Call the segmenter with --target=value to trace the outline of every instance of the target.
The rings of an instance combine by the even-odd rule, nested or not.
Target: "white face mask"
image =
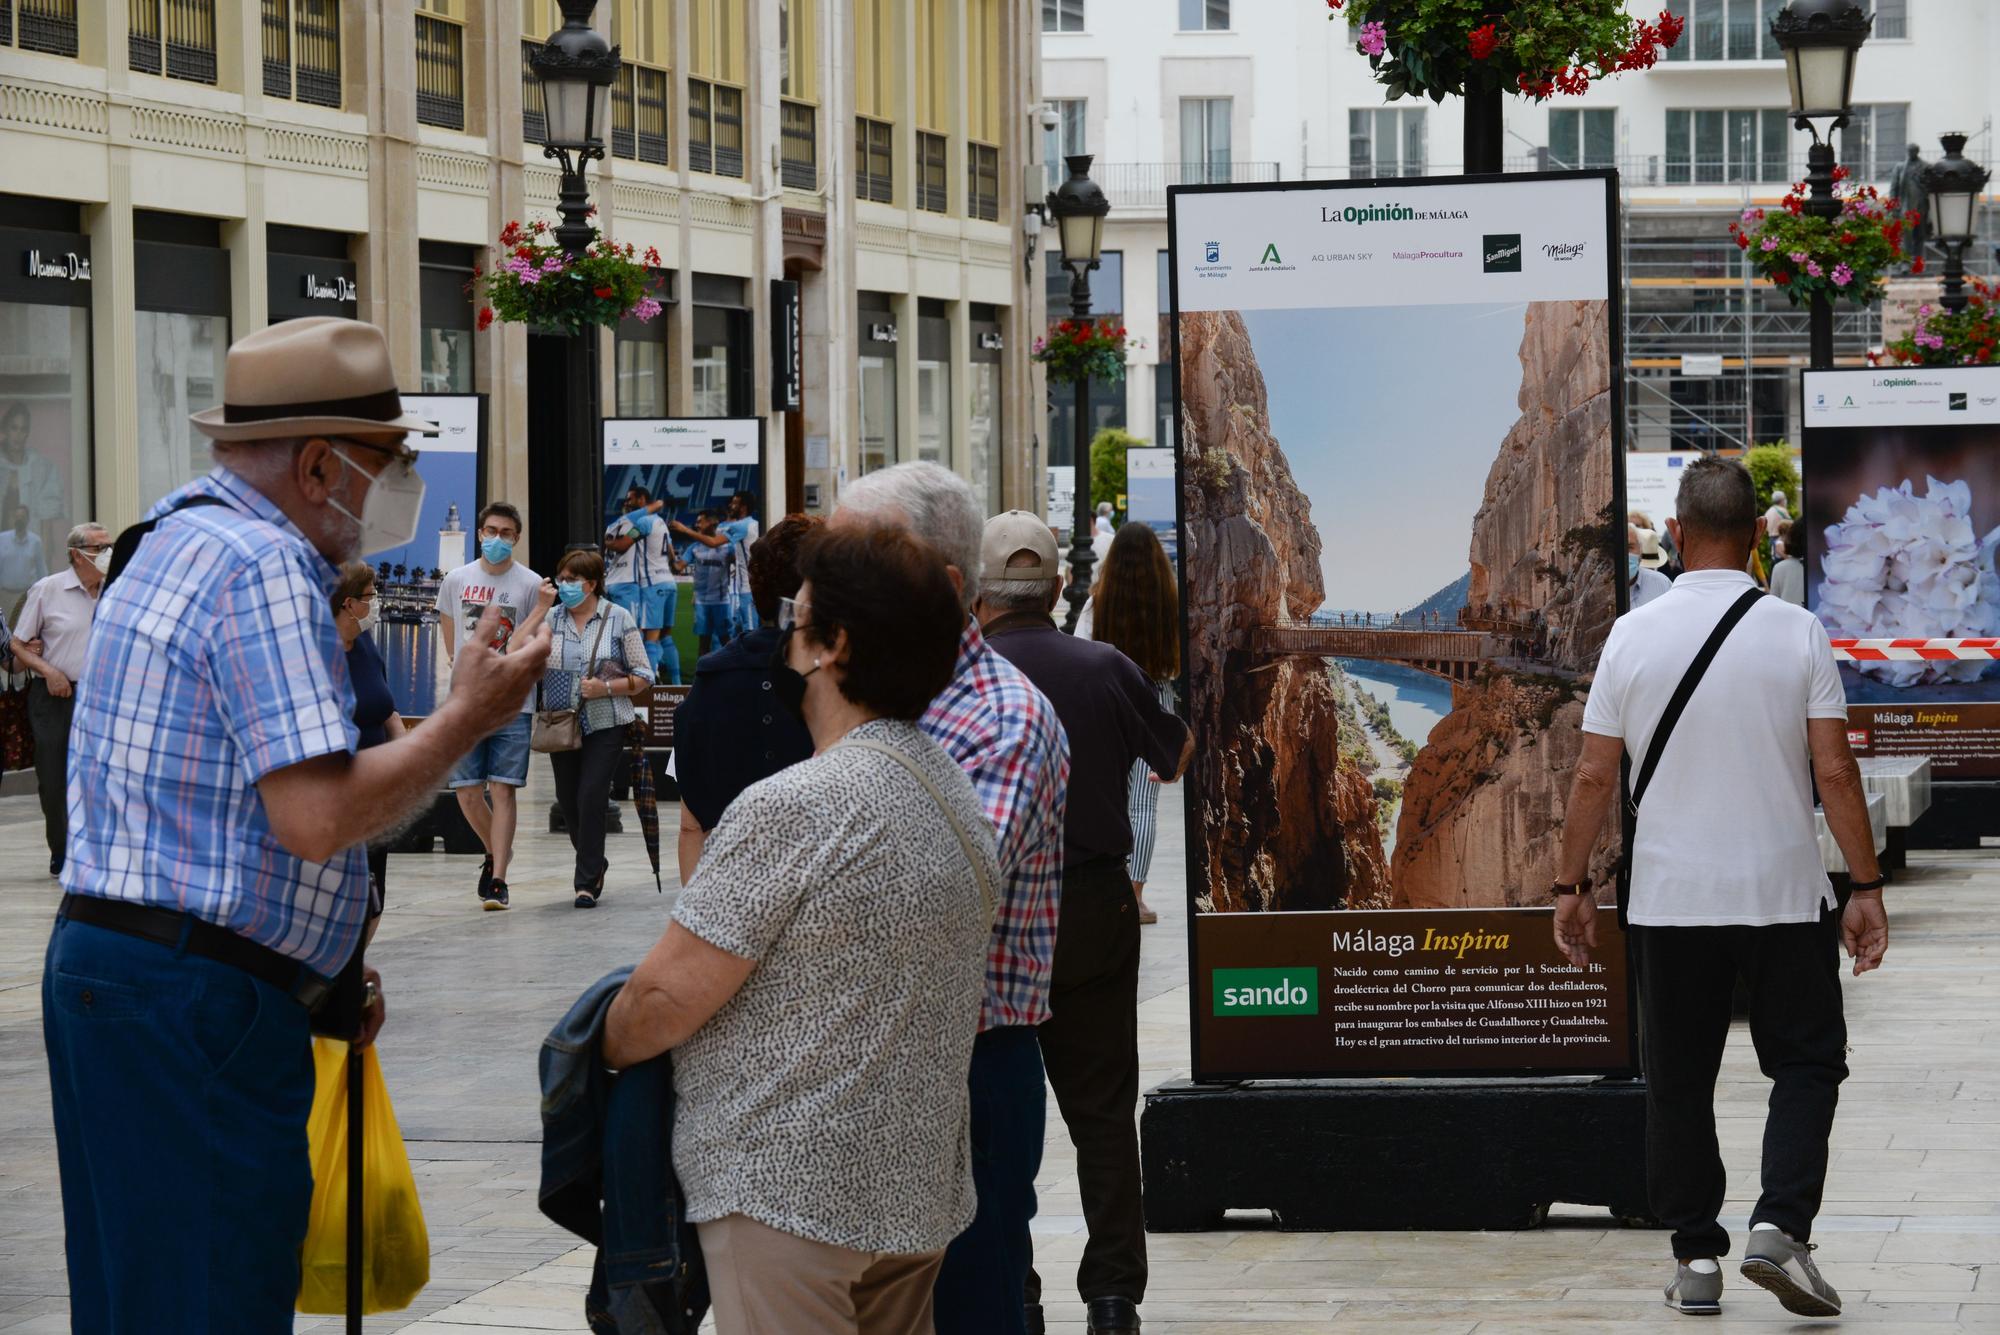
[[[100,574],[108,573],[113,553],[108,547],[89,558]]]
[[[372,599],[368,604],[367,614],[356,618],[358,633],[363,634],[371,632],[378,623],[378,612],[377,605]]]
[[[359,555],[366,556],[405,546],[414,538],[426,489],[425,481],[415,472],[414,461],[394,457],[372,480],[358,516],[337,500],[330,498],[328,503],[340,513],[360,524]],[[332,452],[346,465],[365,475],[365,471],[339,448]]]

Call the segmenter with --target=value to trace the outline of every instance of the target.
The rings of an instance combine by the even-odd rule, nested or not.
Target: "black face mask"
[[[788,630],[782,633],[771,662],[771,687],[779,703],[789,714],[803,722],[803,704],[807,688],[806,678],[819,669],[817,665],[807,673],[802,674],[789,666],[786,652],[792,631]]]

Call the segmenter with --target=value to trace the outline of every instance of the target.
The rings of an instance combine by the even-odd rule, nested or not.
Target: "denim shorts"
[[[725,641],[734,637],[735,621],[733,606],[728,603],[711,603],[695,602],[692,632],[697,636],[714,636]]]
[[[675,624],[677,614],[679,585],[672,583],[644,586],[633,584],[620,584],[607,586],[606,592],[612,602],[630,613],[641,630],[671,629]]]
[[[511,722],[477,743],[453,768],[449,781],[450,788],[476,787],[491,782],[518,788],[526,783],[530,754],[531,716],[522,712]]]

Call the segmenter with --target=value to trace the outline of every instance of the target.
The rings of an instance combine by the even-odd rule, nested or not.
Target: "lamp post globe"
[[[1840,207],[1834,193],[1835,154],[1830,140],[1832,132],[1847,125],[1857,56],[1872,29],[1873,18],[1858,0],[1789,0],[1770,20],[1770,33],[1785,57],[1794,127],[1811,133],[1806,182],[1809,188],[1806,213],[1829,220],[1838,216]],[[1810,366],[1821,369],[1833,366],[1833,318],[1831,297],[1815,291],[1809,309]],[[1827,134],[1822,136],[1815,121],[1828,120]]]
[[[1947,256],[1940,304],[1949,312],[1963,311],[1967,304],[1964,279],[1964,256],[1974,240],[1977,203],[1990,177],[1990,171],[1962,155],[1968,136],[1961,132],[1941,135],[1945,156],[1925,169],[1924,180],[1932,202],[1931,217]]]
[[[1063,263],[1070,273],[1071,317],[1081,321],[1089,318],[1091,299],[1088,275],[1101,261],[1104,221],[1111,207],[1100,187],[1088,175],[1093,155],[1066,156],[1069,177],[1047,198],[1046,207],[1057,226]],[[1073,634],[1089,595],[1094,561],[1091,479],[1090,377],[1080,375],[1075,382],[1073,457],[1073,519],[1070,550],[1071,580],[1066,595],[1069,607],[1062,627]]]
[[[556,232],[557,241],[572,253],[580,253],[588,243],[588,199],[584,176],[589,161],[604,158],[604,137],[609,125],[610,93],[621,64],[619,50],[590,25],[593,0],[559,0],[565,21],[562,27],[529,53],[529,63],[541,87],[545,112],[544,156],[558,160],[562,175],[558,210],[563,219]]]

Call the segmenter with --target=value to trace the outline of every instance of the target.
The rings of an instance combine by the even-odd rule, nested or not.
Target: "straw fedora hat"
[[[229,348],[225,364],[223,405],[190,415],[193,426],[217,441],[237,441],[368,432],[436,432],[436,424],[404,413],[385,338],[375,325],[346,318],[317,316],[284,321],[243,337]]]

